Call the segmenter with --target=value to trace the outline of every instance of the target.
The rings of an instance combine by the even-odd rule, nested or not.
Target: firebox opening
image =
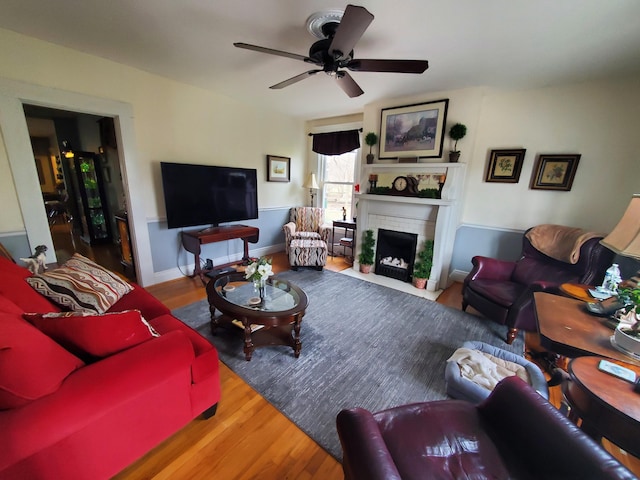
[[[407,282],[411,282],[412,275],[415,259],[418,235],[409,233],[382,229],[378,229],[375,271],[376,274]]]

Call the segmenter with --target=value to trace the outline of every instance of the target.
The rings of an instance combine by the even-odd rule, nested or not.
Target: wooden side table
[[[612,328],[606,325],[606,319],[589,314],[584,307],[585,303],[575,299],[543,292],[534,292],[534,298],[538,328],[541,344],[545,348],[560,355],[572,358],[583,356],[597,355],[640,366],[640,361],[628,356],[612,346],[610,338],[614,333]]]
[[[604,437],[636,457],[640,457],[640,393],[633,392],[633,384],[599,370],[598,365],[603,358],[599,357],[588,356],[574,359],[569,363],[568,371],[571,379],[563,384],[563,392],[571,410],[569,417],[574,422],[581,418],[581,429],[586,433],[599,442]],[[640,377],[640,367],[615,360],[607,359],[613,362],[632,370]]]
[[[355,251],[355,242],[356,222],[346,221],[338,221],[334,220],[333,223],[332,233],[331,256],[334,257],[334,246],[337,245],[352,249],[351,250],[352,256]],[[335,234],[336,228],[343,228],[344,230],[345,238],[343,238],[338,242],[335,241]],[[347,236],[351,231],[351,236],[347,238]],[[347,240],[351,240],[350,244],[348,244]]]
[[[191,230],[182,232],[182,243],[184,248],[195,256],[194,270],[193,277],[199,276],[204,283],[204,275],[210,271],[209,269],[203,269],[200,264],[201,245],[206,244],[225,241],[233,239],[243,239],[243,261],[247,262],[249,258],[248,242],[257,243],[259,240],[259,228],[242,225],[224,225],[226,226],[213,227],[203,230]],[[219,266],[219,267],[228,266],[228,264]]]
[[[576,299],[587,302],[597,302],[598,300],[590,295],[589,290],[594,287],[589,285],[569,283],[561,284],[559,288],[562,293]]]

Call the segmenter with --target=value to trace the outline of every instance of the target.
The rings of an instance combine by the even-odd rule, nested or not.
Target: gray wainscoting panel
[[[0,242],[7,250],[18,264],[23,265],[23,262],[19,262],[19,258],[29,257],[31,254],[28,238],[26,232],[22,232],[18,233],[4,233],[0,234]],[[50,254],[48,262],[51,262],[52,257]]]
[[[472,257],[477,255],[490,257],[510,261],[516,260],[520,257],[522,246],[522,241],[523,231],[507,230],[502,230],[478,226],[462,225],[457,229],[453,253],[451,269],[464,272],[469,272],[472,267],[471,261]]]
[[[207,225],[168,230],[166,221],[148,222],[148,227],[154,272],[161,272],[177,268],[186,274],[186,267],[193,265],[194,256],[183,249],[181,241],[181,234],[182,230],[205,229]],[[250,254],[254,255],[269,251],[280,250],[284,245],[284,234],[282,228],[289,218],[289,207],[259,210],[259,219],[243,221],[236,223],[258,227],[260,231],[259,243],[249,243]],[[222,264],[234,261],[241,257],[243,252],[243,241],[239,239],[209,244],[202,246],[201,259],[212,259],[215,264]]]

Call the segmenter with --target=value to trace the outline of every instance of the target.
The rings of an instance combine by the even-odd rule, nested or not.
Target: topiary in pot
[[[375,132],[370,132],[366,134],[365,138],[365,142],[369,147],[369,155],[368,153],[366,157],[368,165],[369,164],[373,163],[374,156],[372,153],[372,147],[376,145],[378,141],[378,137]]]
[[[414,264],[413,279],[413,284],[418,288],[422,289],[426,287],[426,282],[430,276],[433,262],[433,246],[434,244],[433,240],[425,240],[423,249],[417,254],[417,259]]]
[[[364,233],[363,241],[361,245],[361,251],[358,258],[360,271],[363,273],[370,273],[372,264],[374,263],[374,250],[375,240],[373,237],[373,230],[368,229]]]
[[[464,138],[467,132],[467,127],[463,124],[457,123],[453,125],[449,131],[449,135],[452,140],[454,140],[454,147],[452,151],[450,151],[450,162],[457,162],[460,156],[460,152],[457,148],[457,142],[463,138]]]

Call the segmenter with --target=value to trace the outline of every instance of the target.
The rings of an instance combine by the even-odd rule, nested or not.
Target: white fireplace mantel
[[[441,199],[369,194],[365,193],[355,195],[358,207],[357,220],[358,238],[362,238],[363,232],[368,229],[375,229],[374,235],[377,239],[377,228],[384,228],[418,234],[423,239],[434,238],[434,247],[433,266],[426,290],[434,291],[447,286],[455,237],[458,212],[460,205],[466,164],[458,163],[427,163],[405,164],[396,163],[392,164],[370,164],[362,166],[362,178],[366,180],[371,173],[394,173],[405,175],[412,174],[445,173],[446,179],[441,194]],[[432,233],[430,228],[425,226],[435,224]],[[419,242],[418,249],[422,248],[422,242]],[[358,268],[358,264],[354,262],[354,269]]]

